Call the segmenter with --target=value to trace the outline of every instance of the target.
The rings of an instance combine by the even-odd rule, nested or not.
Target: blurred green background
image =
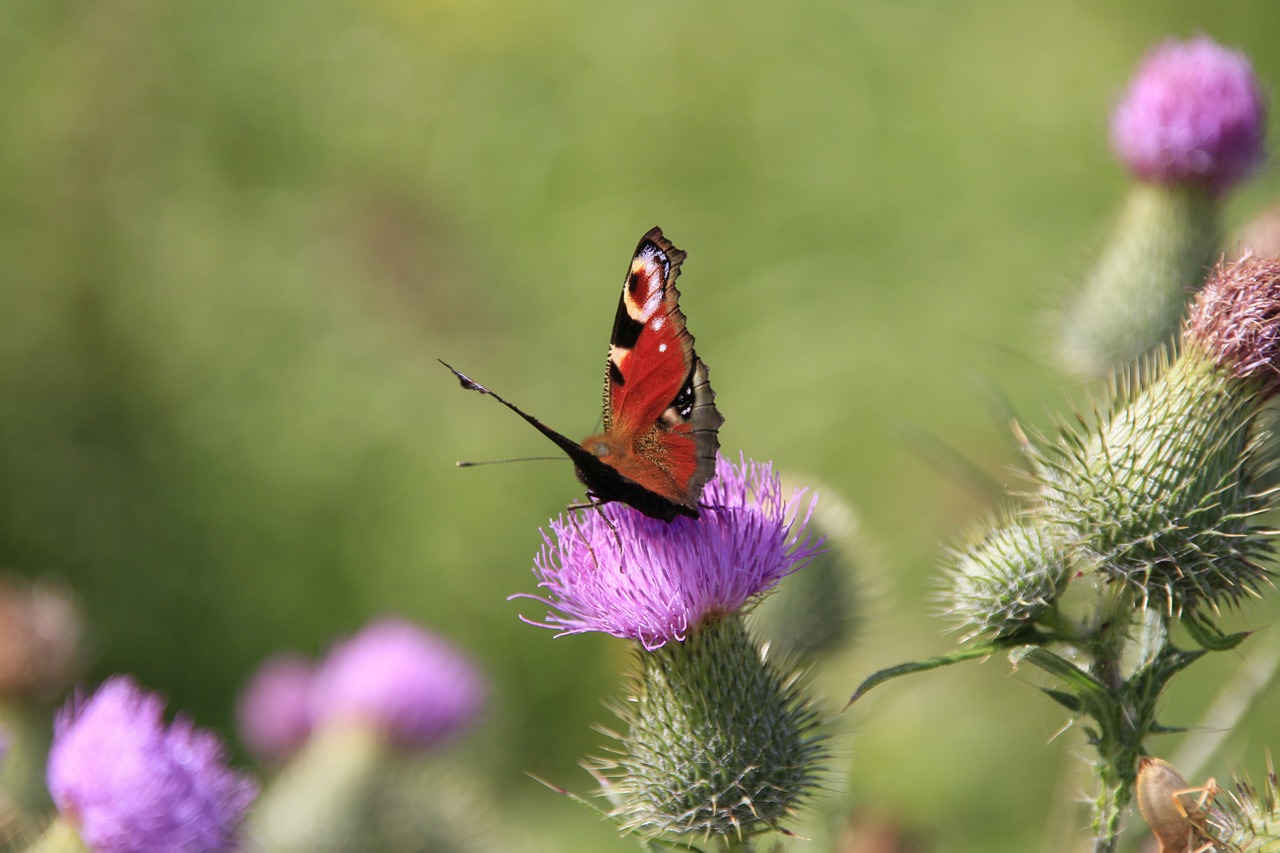
[[[201,721],[230,733],[234,692],[263,655],[285,647],[315,654],[377,613],[401,612],[453,638],[481,659],[496,684],[488,723],[454,752],[493,793],[493,820],[530,850],[634,850],[586,812],[528,779],[527,771],[585,792],[592,782],[576,763],[606,743],[596,731],[629,653],[624,642],[589,636],[557,639],[518,620],[540,610],[505,596],[530,590],[539,525],[582,493],[566,462],[457,471],[454,459],[545,454],[551,446],[502,408],[462,390],[434,359],[443,357],[572,437],[595,428],[606,347],[622,276],[638,236],[657,223],[689,256],[681,282],[684,307],[726,416],[722,446],[819,480],[861,516],[863,619],[854,645],[825,661],[815,683],[832,713],[871,670],[950,646],[930,599],[940,545],[990,504],[984,493],[930,461],[941,442],[1002,481],[1016,459],[992,398],[1006,397],[1029,425],[1045,424],[1077,389],[1048,363],[1053,311],[1085,272],[1128,185],[1107,147],[1106,115],[1144,50],[1163,37],[1204,33],[1249,53],[1264,81],[1280,81],[1280,4],[1256,2],[676,3],[541,2],[9,0],[0,7],[0,529],[0,568],[64,580],[78,592],[91,624],[91,680],[129,671]],[[1065,717],[998,660],[887,685],[838,722],[830,787],[794,849],[821,849],[823,815],[849,806],[918,828],[946,851],[1031,851],[1083,826],[1069,810],[1086,783],[1062,771],[1079,733],[1048,742]],[[1166,721],[1190,724],[1241,656],[1226,655],[1174,688]],[[1224,755],[1257,770],[1274,722],[1258,711]],[[1276,193],[1268,170],[1231,200],[1229,225],[1242,222]],[[1264,602],[1245,621],[1265,626],[1275,609]],[[1267,630],[1246,645],[1275,645]]]

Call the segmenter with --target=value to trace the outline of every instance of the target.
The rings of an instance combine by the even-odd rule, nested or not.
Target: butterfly
[[[687,329],[675,282],[687,253],[673,246],[656,226],[642,237],[633,255],[620,297],[610,343],[604,389],[603,432],[576,443],[442,361],[465,388],[491,396],[543,433],[570,457],[593,505],[622,501],[650,517],[669,522],[680,516],[699,518],[698,503],[706,483],[714,476],[719,428],[725,420],[716,408],[706,366],[694,351],[694,339]]]

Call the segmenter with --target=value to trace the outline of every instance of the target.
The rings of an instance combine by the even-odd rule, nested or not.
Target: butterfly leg
[[[623,546],[620,534],[616,526],[603,510],[603,502],[592,499],[585,503],[570,505],[567,509],[573,522],[584,542],[590,548],[590,544],[577,526],[575,511],[585,509],[594,509],[609,527],[613,534],[617,547],[619,559],[619,569],[625,573],[625,569],[622,565]],[[593,561],[597,561],[593,550],[592,555]]]

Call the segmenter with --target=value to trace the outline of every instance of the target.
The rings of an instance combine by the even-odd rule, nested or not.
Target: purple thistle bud
[[[1257,380],[1263,383],[1265,395],[1270,396],[1280,389],[1280,259],[1256,257],[1249,255],[1233,263],[1219,264],[1210,275],[1194,304],[1184,332],[1184,345],[1198,346],[1210,355],[1218,366],[1236,378]]]
[[[399,744],[425,747],[433,745],[471,726],[482,711],[487,693],[486,681],[474,662],[446,640],[402,619],[386,618],[370,624],[353,637],[335,647],[315,675],[311,698],[312,717],[317,727],[332,723],[352,722],[374,725]]]
[[[769,465],[743,460],[737,466],[719,458],[716,477],[703,492],[699,520],[681,517],[669,523],[650,518],[616,502],[602,507],[600,512],[580,512],[552,520],[533,570],[547,596],[524,595],[551,607],[542,625],[568,634],[597,631],[640,642],[648,651],[687,638],[704,621],[740,611],[746,604],[774,587],[780,579],[806,565],[822,548],[804,530],[813,509],[813,502],[804,503],[802,490],[784,498],[780,480]]]
[[[1114,151],[1140,179],[1160,184],[1204,186],[1220,195],[1248,175],[1262,159],[1267,106],[1247,56],[1224,48],[1204,36],[1185,42],[1169,40],[1149,51],[1112,116],[1111,134]]]
[[[292,654],[280,654],[267,659],[253,675],[243,690],[237,704],[237,716],[242,742],[261,759],[271,762],[280,762],[290,757],[305,743],[312,729],[309,701],[315,666],[303,656]]]
[[[85,844],[96,853],[196,853],[234,849],[236,832],[257,792],[256,785],[246,776],[227,767],[224,746],[215,735],[179,718],[166,728],[163,718],[164,703],[157,695],[141,690],[129,677],[113,677],[85,702],[73,698],[56,717],[48,765],[48,785],[60,813],[77,828]]]

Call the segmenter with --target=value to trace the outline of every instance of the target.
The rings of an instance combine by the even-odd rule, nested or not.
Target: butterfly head
[[[608,434],[602,434],[587,438],[582,443],[582,447],[599,460],[617,468],[617,461],[620,457],[623,449],[616,438]]]

